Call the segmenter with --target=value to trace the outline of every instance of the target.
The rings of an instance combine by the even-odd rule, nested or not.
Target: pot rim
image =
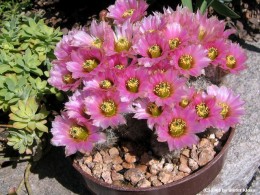
[[[230,128],[228,132],[229,132],[228,138],[225,143],[225,144],[219,153],[207,164],[197,171],[179,180],[166,184],[159,186],[148,187],[144,188],[124,187],[125,186],[120,187],[112,184],[109,184],[88,174],[82,170],[78,164],[73,161],[73,166],[85,177],[93,182],[98,184],[106,188],[108,188],[119,191],[134,192],[151,191],[169,187],[176,186],[189,180],[206,171],[222,157],[225,153],[234,135],[235,131],[235,129],[234,128]]]

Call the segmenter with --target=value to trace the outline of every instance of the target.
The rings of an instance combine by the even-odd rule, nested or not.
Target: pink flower
[[[182,88],[185,84],[185,79],[183,78],[179,78],[175,71],[169,70],[163,74],[159,74],[151,75],[149,84],[147,87],[147,95],[151,102],[155,102],[157,106],[161,106],[165,105],[172,106],[176,103],[178,103],[181,99],[181,95],[183,94],[183,90]]]
[[[201,75],[201,72],[203,68],[209,65],[210,61],[206,56],[207,56],[207,50],[203,49],[202,46],[198,45],[192,45],[187,47],[186,47],[176,51],[175,55],[174,55],[172,60],[171,63],[179,72],[179,73],[184,75],[185,76],[191,75],[192,76],[197,76]]]
[[[135,34],[143,34],[157,32],[163,30],[163,29],[165,26],[165,22],[159,14],[154,14],[156,15],[150,15],[144,18],[143,19],[139,24],[135,30]]]
[[[207,91],[208,95],[211,95],[216,97],[216,104],[221,107],[221,111],[219,113],[221,116],[222,120],[215,125],[216,127],[226,131],[231,127],[234,127],[239,121],[241,117],[245,112],[243,106],[246,103],[240,99],[239,95],[236,96],[233,92],[224,86],[218,87],[214,85],[207,87]]]
[[[56,117],[52,124],[52,127],[51,132],[53,136],[51,143],[56,146],[65,146],[65,152],[66,156],[68,156],[77,152],[77,151],[84,152],[91,152],[95,143],[99,142],[103,142],[105,138],[104,135],[98,132],[98,128],[93,126],[87,121],[76,122],[75,120],[71,119],[69,119],[66,113],[62,113],[62,115]]]
[[[214,127],[220,122],[221,118],[220,114],[219,114],[221,111],[220,107],[216,105],[216,102],[215,97],[208,95],[207,95],[204,93],[197,93],[199,94],[195,95],[193,103],[193,109],[196,113],[196,117],[200,124],[203,128]]]
[[[160,36],[163,36],[158,33],[150,33],[141,37],[138,42],[137,41],[133,47],[137,54],[141,55],[142,57],[138,59],[138,63],[146,67],[150,67],[155,64],[159,62],[167,57],[167,46],[165,40]]]
[[[167,44],[169,50],[174,50],[180,47],[181,46],[185,46],[187,43],[188,39],[186,31],[183,29],[179,23],[169,23],[171,24],[167,24],[166,28],[163,34],[164,34],[164,38],[167,40],[168,44],[168,46]]]
[[[105,129],[110,126],[114,128],[118,126],[119,125],[124,124],[127,122],[122,114],[125,113],[130,112],[129,104],[127,103],[122,103],[118,94],[97,94],[87,97],[85,100],[85,104],[87,109],[86,113],[90,115],[91,115],[91,119],[93,120],[93,125]]]
[[[103,49],[103,47],[107,45],[113,36],[113,31],[111,27],[106,22],[102,21],[99,23],[98,24],[96,20],[92,20],[91,25],[89,29],[89,32],[81,31],[80,31],[74,35],[74,39],[72,43],[74,46],[81,47],[90,47],[98,49]]]
[[[68,70],[73,73],[72,74],[73,78],[84,78],[89,79],[93,78],[93,76],[103,68],[99,67],[103,65],[102,64],[103,57],[100,51],[96,49],[90,49],[92,50],[84,49],[79,49],[81,50],[74,51],[72,52],[71,57],[71,61],[66,63]]]
[[[164,60],[163,60],[156,64],[151,67],[148,68],[149,75],[150,74],[159,74],[167,72],[168,70],[172,70],[173,68],[170,64],[168,60],[166,59]]]
[[[245,69],[246,68],[245,63],[247,59],[247,57],[245,53],[241,47],[236,43],[231,43],[227,44],[227,52],[225,57],[223,58],[222,59],[221,68],[235,74],[239,73],[240,71]]]
[[[123,26],[116,26],[114,31],[113,36],[109,41],[109,45],[108,43],[104,49],[105,53],[109,56],[117,53],[122,53],[126,55],[130,55],[133,53],[132,50],[132,45],[133,29],[133,25],[128,21],[126,21],[126,22],[121,25]]]
[[[83,81],[84,85],[85,86],[83,90],[87,91],[100,92],[115,92],[117,88],[118,82],[115,72],[114,72],[109,69],[104,69],[104,72],[99,72],[94,78],[89,80]]]
[[[172,111],[166,106],[159,106],[154,103],[155,102],[150,102],[148,98],[143,98],[145,99],[139,99],[134,102],[134,112],[136,114],[132,117],[139,119],[147,119],[147,123],[149,128],[153,130],[153,127],[158,124],[158,125],[163,123],[165,119],[165,117]]]
[[[74,46],[73,47],[72,43],[74,39],[76,34],[80,32],[80,31],[75,29],[73,30],[68,32],[68,35],[64,35],[62,39],[57,44],[55,49],[54,52],[55,55],[58,60],[68,61],[70,59],[70,55],[72,51],[73,50],[78,48]]]
[[[60,90],[65,91],[67,91],[72,90],[72,91],[76,90],[81,83],[81,79],[74,79],[71,72],[67,70],[67,69],[64,63],[60,61],[54,61],[53,64],[54,64],[51,70],[50,71],[50,76],[48,80],[49,84],[55,87]]]
[[[147,12],[145,12],[148,7],[148,4],[143,0],[116,0],[115,5],[112,5],[107,8],[109,12],[107,16],[114,19],[114,23],[118,24],[122,24],[123,23],[127,20],[130,20],[131,23],[133,23],[141,19],[146,13]]]
[[[80,91],[78,90],[74,92],[74,93],[70,98],[69,96],[69,101],[65,103],[65,108],[67,112],[68,117],[75,120],[81,122],[79,121],[84,121],[90,118],[85,112],[86,110],[84,102],[84,100],[89,94],[89,93],[85,91]]]
[[[202,132],[202,130],[198,124],[194,119],[195,117],[195,113],[190,110],[182,109],[173,109],[173,111],[168,113],[168,115],[166,115],[165,122],[160,124],[159,123],[156,127],[156,132],[158,136],[157,140],[160,142],[167,142],[170,151],[177,149],[180,149],[187,146],[191,148],[193,144],[198,144],[196,143],[200,140],[199,139],[195,134],[195,133]]]
[[[191,88],[184,86],[183,91],[184,89],[184,93],[181,97],[181,101],[176,105],[182,109],[188,109],[192,106],[193,102],[193,98],[196,92],[195,88],[193,87],[189,87]]]
[[[125,71],[123,74],[119,75],[118,82],[118,89],[121,99],[122,102],[129,102],[134,100],[140,97],[144,97],[146,90],[146,89],[148,83],[147,79],[148,75],[146,69],[141,67],[137,68],[134,66],[129,66]]]
[[[211,61],[210,63],[216,66],[220,65],[222,63],[222,59],[226,57],[227,51],[227,47],[225,43],[225,40],[221,39],[219,39],[213,42],[210,42],[205,45],[205,47],[207,50],[207,56]]]

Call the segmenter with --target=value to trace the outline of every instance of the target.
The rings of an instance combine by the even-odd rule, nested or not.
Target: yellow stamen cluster
[[[104,42],[100,39],[99,38],[95,39],[92,43],[92,47],[93,46],[100,49],[102,47],[103,43]]]
[[[62,79],[64,80],[62,81],[66,84],[72,84],[76,81],[72,78],[72,74],[70,73],[66,74],[65,74]]]
[[[199,32],[198,38],[200,41],[203,40],[206,34],[206,30],[202,27],[200,27]]]
[[[236,67],[236,60],[234,56],[233,55],[229,55],[227,56],[226,57],[226,65],[227,67],[232,69]]]
[[[186,70],[188,70],[192,68],[194,64],[194,61],[192,56],[191,55],[187,55],[185,54],[181,56],[178,61],[178,66],[183,69]]]
[[[221,113],[219,114],[221,114],[223,119],[226,119],[224,118],[228,117],[229,111],[229,106],[227,104],[223,103],[218,103],[218,106],[219,104],[222,108]]]
[[[218,56],[218,50],[216,48],[212,47],[208,49],[208,58],[212,60],[215,60]]]
[[[128,51],[130,49],[131,45],[131,44],[128,40],[124,38],[120,38],[115,44],[115,51],[120,52],[124,51]]]
[[[88,138],[89,134],[89,131],[87,129],[80,126],[72,126],[69,131],[70,136],[76,141],[84,141]]]
[[[203,118],[207,118],[209,115],[210,110],[209,109],[206,105],[205,103],[201,103],[197,105],[196,108],[196,112],[198,116]]]
[[[160,116],[163,110],[162,111],[162,107],[158,106],[154,103],[152,103],[152,102],[148,104],[147,109],[146,111],[148,111],[146,112],[155,117],[156,117]]]
[[[185,108],[189,105],[190,101],[188,99],[184,98],[183,98],[179,104],[182,108]]]
[[[130,9],[128,10],[127,10],[123,13],[122,17],[125,18],[132,16],[135,10],[136,9]]]
[[[161,56],[162,52],[161,48],[159,47],[161,46],[155,45],[151,46],[148,50],[148,55],[152,58],[156,58]]]
[[[103,115],[107,117],[109,117],[114,116],[117,112],[117,107],[114,101],[109,99],[110,100],[107,100],[103,101],[101,105],[100,104],[100,109]]]
[[[170,96],[172,91],[171,86],[168,82],[161,82],[155,86],[153,90],[156,96],[157,95],[158,97],[165,98],[166,98]]]
[[[131,78],[126,81],[126,86],[127,90],[133,93],[137,93],[139,88],[140,83],[138,79],[136,78]]]
[[[173,38],[175,39],[170,39],[169,41],[169,45],[171,50],[175,49],[179,46],[181,42],[180,42],[179,38]]]
[[[86,72],[90,72],[96,68],[98,66],[99,62],[97,59],[89,59],[84,62],[82,68],[83,66],[83,68]]]
[[[124,65],[120,64],[116,65],[114,67],[120,70],[122,70],[126,67]]]
[[[169,129],[169,133],[172,137],[176,138],[174,137],[179,137],[183,136],[186,132],[186,122],[183,120],[179,118],[175,118],[177,119],[173,119],[171,123],[170,122],[168,129]]]
[[[99,85],[100,87],[100,88],[104,89],[108,89],[112,87],[113,86],[113,82],[109,80],[105,79],[106,80],[101,81]]]

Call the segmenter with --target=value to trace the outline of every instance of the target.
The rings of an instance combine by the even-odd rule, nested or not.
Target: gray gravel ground
[[[240,190],[245,189],[251,190],[251,194],[260,194],[260,173],[258,168],[260,164],[260,105],[259,97],[260,93],[260,42],[257,43],[244,43],[243,46],[247,51],[248,57],[248,69],[239,75],[229,75],[224,80],[224,84],[231,88],[246,101],[246,113],[241,124],[237,126],[236,133],[232,141],[223,170],[206,190],[199,194],[223,194],[224,191],[227,194],[241,194]],[[44,159],[43,158],[33,170],[30,176],[30,182],[32,186],[32,190],[35,195],[55,195],[90,194],[83,186],[81,177],[78,174],[71,166],[69,161],[64,158],[64,154],[61,148],[53,148],[49,154]],[[23,171],[26,167],[26,163],[20,163],[15,166],[9,166],[0,170],[0,194],[7,194],[9,188],[13,186],[18,186],[23,176]],[[21,194],[26,194],[23,187]]]

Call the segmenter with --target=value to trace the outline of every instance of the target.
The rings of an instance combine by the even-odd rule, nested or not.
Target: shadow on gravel
[[[53,147],[47,155],[37,163],[37,165],[33,168],[32,172],[38,175],[39,179],[42,179],[47,177],[50,178],[54,178],[63,186],[69,190],[77,194],[84,195],[88,195],[92,194],[90,192],[86,190],[86,188],[83,183],[83,178],[79,174],[72,166],[72,165],[69,160],[65,158],[64,153],[64,151],[60,148]]]

